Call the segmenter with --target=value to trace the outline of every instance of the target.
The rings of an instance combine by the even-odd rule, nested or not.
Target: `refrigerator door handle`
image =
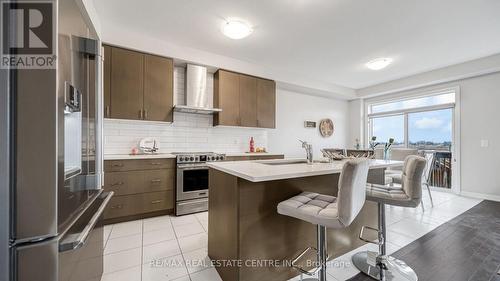
[[[96,212],[92,217],[89,222],[75,240],[72,240],[68,242],[63,243],[59,245],[59,252],[63,252],[67,251],[74,250],[81,248],[86,242],[91,232],[94,228],[98,221],[100,216],[101,216],[110,200],[114,194],[111,190],[106,196],[106,197],[101,204]]]

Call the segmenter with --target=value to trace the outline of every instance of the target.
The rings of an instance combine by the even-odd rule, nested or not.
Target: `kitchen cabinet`
[[[240,125],[239,106],[240,106],[239,99],[239,75],[235,73],[221,70],[218,70],[214,76],[214,107],[219,108],[223,111],[214,115],[214,125],[238,126]]]
[[[276,89],[275,81],[264,79],[257,79],[257,126],[263,128],[275,128],[276,96],[275,88]]]
[[[116,47],[104,45],[104,116],[108,118],[173,122],[173,59],[143,53]]]
[[[257,78],[239,74],[239,104],[240,126],[249,127],[257,127]]]
[[[113,223],[127,221],[142,218],[173,213],[174,203],[175,177],[175,159],[136,159],[132,160],[106,160],[104,163],[105,176],[104,185],[104,191],[113,191],[115,194],[106,208],[104,215],[105,223]]]
[[[104,111],[104,117],[106,118],[110,118],[111,94],[111,90],[110,92],[111,87],[110,83],[111,79],[111,47],[107,46],[103,46],[104,52],[104,64],[103,71],[103,89]]]
[[[142,119],[143,102],[144,64],[144,57],[141,53],[113,47],[111,58],[110,92],[111,102],[111,112],[110,117],[112,118],[137,120]]]
[[[173,118],[173,60],[153,55],[144,55],[145,62],[144,87],[144,119],[152,121],[166,121],[171,122]]]
[[[222,112],[214,114],[214,125],[268,128],[275,128],[275,108],[276,104],[275,83],[274,81],[237,73],[225,70],[219,70],[215,73],[214,80],[214,106],[222,109]]]

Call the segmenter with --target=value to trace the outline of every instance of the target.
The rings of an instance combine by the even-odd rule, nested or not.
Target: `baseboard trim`
[[[500,202],[500,196],[488,194],[479,193],[462,191],[462,192],[459,194],[463,196],[475,198],[488,200]]]

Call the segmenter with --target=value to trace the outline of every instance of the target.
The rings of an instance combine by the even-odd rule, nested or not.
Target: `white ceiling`
[[[326,82],[357,89],[493,54],[500,53],[500,0],[297,0],[140,0],[93,0],[104,31],[107,26],[118,27],[160,39],[170,43],[234,58],[265,67],[280,69],[314,78]],[[237,41],[224,37],[219,30],[224,19],[228,17],[238,17],[253,23],[254,33],[247,38]],[[382,71],[372,71],[365,68],[365,62],[378,57],[390,57],[394,59],[394,63]]]

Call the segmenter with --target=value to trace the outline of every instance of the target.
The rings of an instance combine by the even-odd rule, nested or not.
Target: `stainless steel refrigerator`
[[[100,280],[103,270],[103,255],[104,241],[102,221],[102,213],[112,195],[102,191],[102,112],[101,77],[102,61],[100,41],[80,1],[76,0],[60,0],[52,2],[57,6],[57,16],[54,20],[57,27],[57,67],[53,69],[20,69],[2,70],[2,102],[0,156],[2,172],[0,198],[0,252],[0,280],[31,281],[71,281]]]

